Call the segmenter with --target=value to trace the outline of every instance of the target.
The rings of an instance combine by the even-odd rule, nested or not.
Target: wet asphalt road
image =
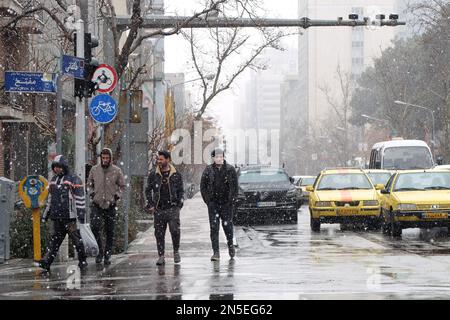
[[[68,282],[70,264],[54,264],[50,276],[42,276],[29,260],[12,260],[8,264],[0,265],[0,299],[192,299],[196,300],[221,299],[261,299],[419,299],[450,299],[450,242],[443,230],[435,229],[429,231],[416,229],[405,230],[402,239],[394,239],[377,232],[367,232],[363,230],[341,231],[339,225],[323,225],[321,233],[315,234],[310,231],[308,208],[303,206],[299,213],[298,224],[272,225],[248,227],[236,227],[237,257],[233,260],[229,260],[224,236],[221,230],[221,261],[210,262],[211,251],[206,207],[198,196],[186,202],[182,212],[181,265],[173,264],[169,233],[167,239],[166,266],[156,267],[156,247],[152,229],[142,234],[133,242],[127,254],[114,256],[110,267],[96,266],[92,257],[86,273],[81,275],[78,282]]]

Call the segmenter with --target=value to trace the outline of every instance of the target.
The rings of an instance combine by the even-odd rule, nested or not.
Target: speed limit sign
[[[100,64],[93,74],[92,81],[96,83],[97,91],[101,93],[107,93],[113,91],[117,83],[117,74],[114,68],[106,64]]]

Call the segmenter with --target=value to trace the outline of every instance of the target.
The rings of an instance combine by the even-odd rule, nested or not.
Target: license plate
[[[276,202],[258,202],[257,205],[259,207],[274,207],[276,206]]]
[[[358,209],[354,208],[340,208],[342,209],[337,209],[337,214],[340,215],[353,215],[358,213]]]
[[[430,219],[447,219],[448,217],[448,213],[438,213],[428,212],[430,213],[425,213],[423,214],[423,218]]]

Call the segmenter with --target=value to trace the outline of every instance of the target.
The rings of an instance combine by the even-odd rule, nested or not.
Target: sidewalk
[[[184,205],[180,213],[181,227],[181,235],[180,254],[192,256],[212,256],[212,251],[210,237],[209,221],[207,209],[199,192],[191,199],[185,200]],[[139,234],[137,238],[129,245],[128,254],[147,253],[157,258],[156,250],[156,241],[154,235],[154,228],[152,227],[144,232]],[[167,229],[166,236],[166,257],[172,257],[173,253],[169,229]],[[220,243],[222,254],[228,255],[228,250],[226,244],[226,239],[221,227],[220,234]]]
[[[130,243],[128,252],[124,254],[112,255],[111,266],[96,265],[93,257],[88,259],[89,267],[77,284],[77,290],[70,290],[70,284],[71,271],[77,265],[77,261],[53,264],[50,275],[42,276],[40,268],[36,267],[31,259],[14,259],[0,265],[0,300],[11,299],[131,299],[139,298],[151,299],[179,297],[182,286],[190,288],[201,285],[196,279],[211,272],[211,266],[210,257],[212,253],[209,231],[209,223],[207,209],[199,193],[194,198],[186,200],[181,212],[181,243],[180,248],[181,264],[177,265],[173,263],[173,253],[169,229],[166,234],[166,264],[164,268],[156,267],[156,261],[158,257],[153,227],[139,234],[137,239]],[[225,237],[221,229],[220,236],[221,255],[223,258],[219,265],[228,266],[229,260]],[[193,298],[208,298],[201,295],[194,295]]]

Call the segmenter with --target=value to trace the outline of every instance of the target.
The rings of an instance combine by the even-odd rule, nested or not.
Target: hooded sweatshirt
[[[67,161],[62,155],[57,155],[51,165],[52,171],[56,165],[63,169],[61,174],[53,176],[49,184],[49,195],[47,201],[47,206],[42,217],[45,219],[51,218],[52,220],[61,219],[72,219],[77,218],[83,222],[85,218],[85,193],[81,178],[71,173],[69,169]]]
[[[116,203],[117,199],[121,198],[122,194],[125,189],[125,180],[121,169],[112,163],[113,154],[110,148],[104,148],[101,153],[107,152],[110,156],[111,159],[110,164],[107,168],[103,168],[100,160],[100,163],[92,167],[89,175],[87,184],[89,193],[93,194],[93,202],[101,208],[107,209],[112,205]]]

